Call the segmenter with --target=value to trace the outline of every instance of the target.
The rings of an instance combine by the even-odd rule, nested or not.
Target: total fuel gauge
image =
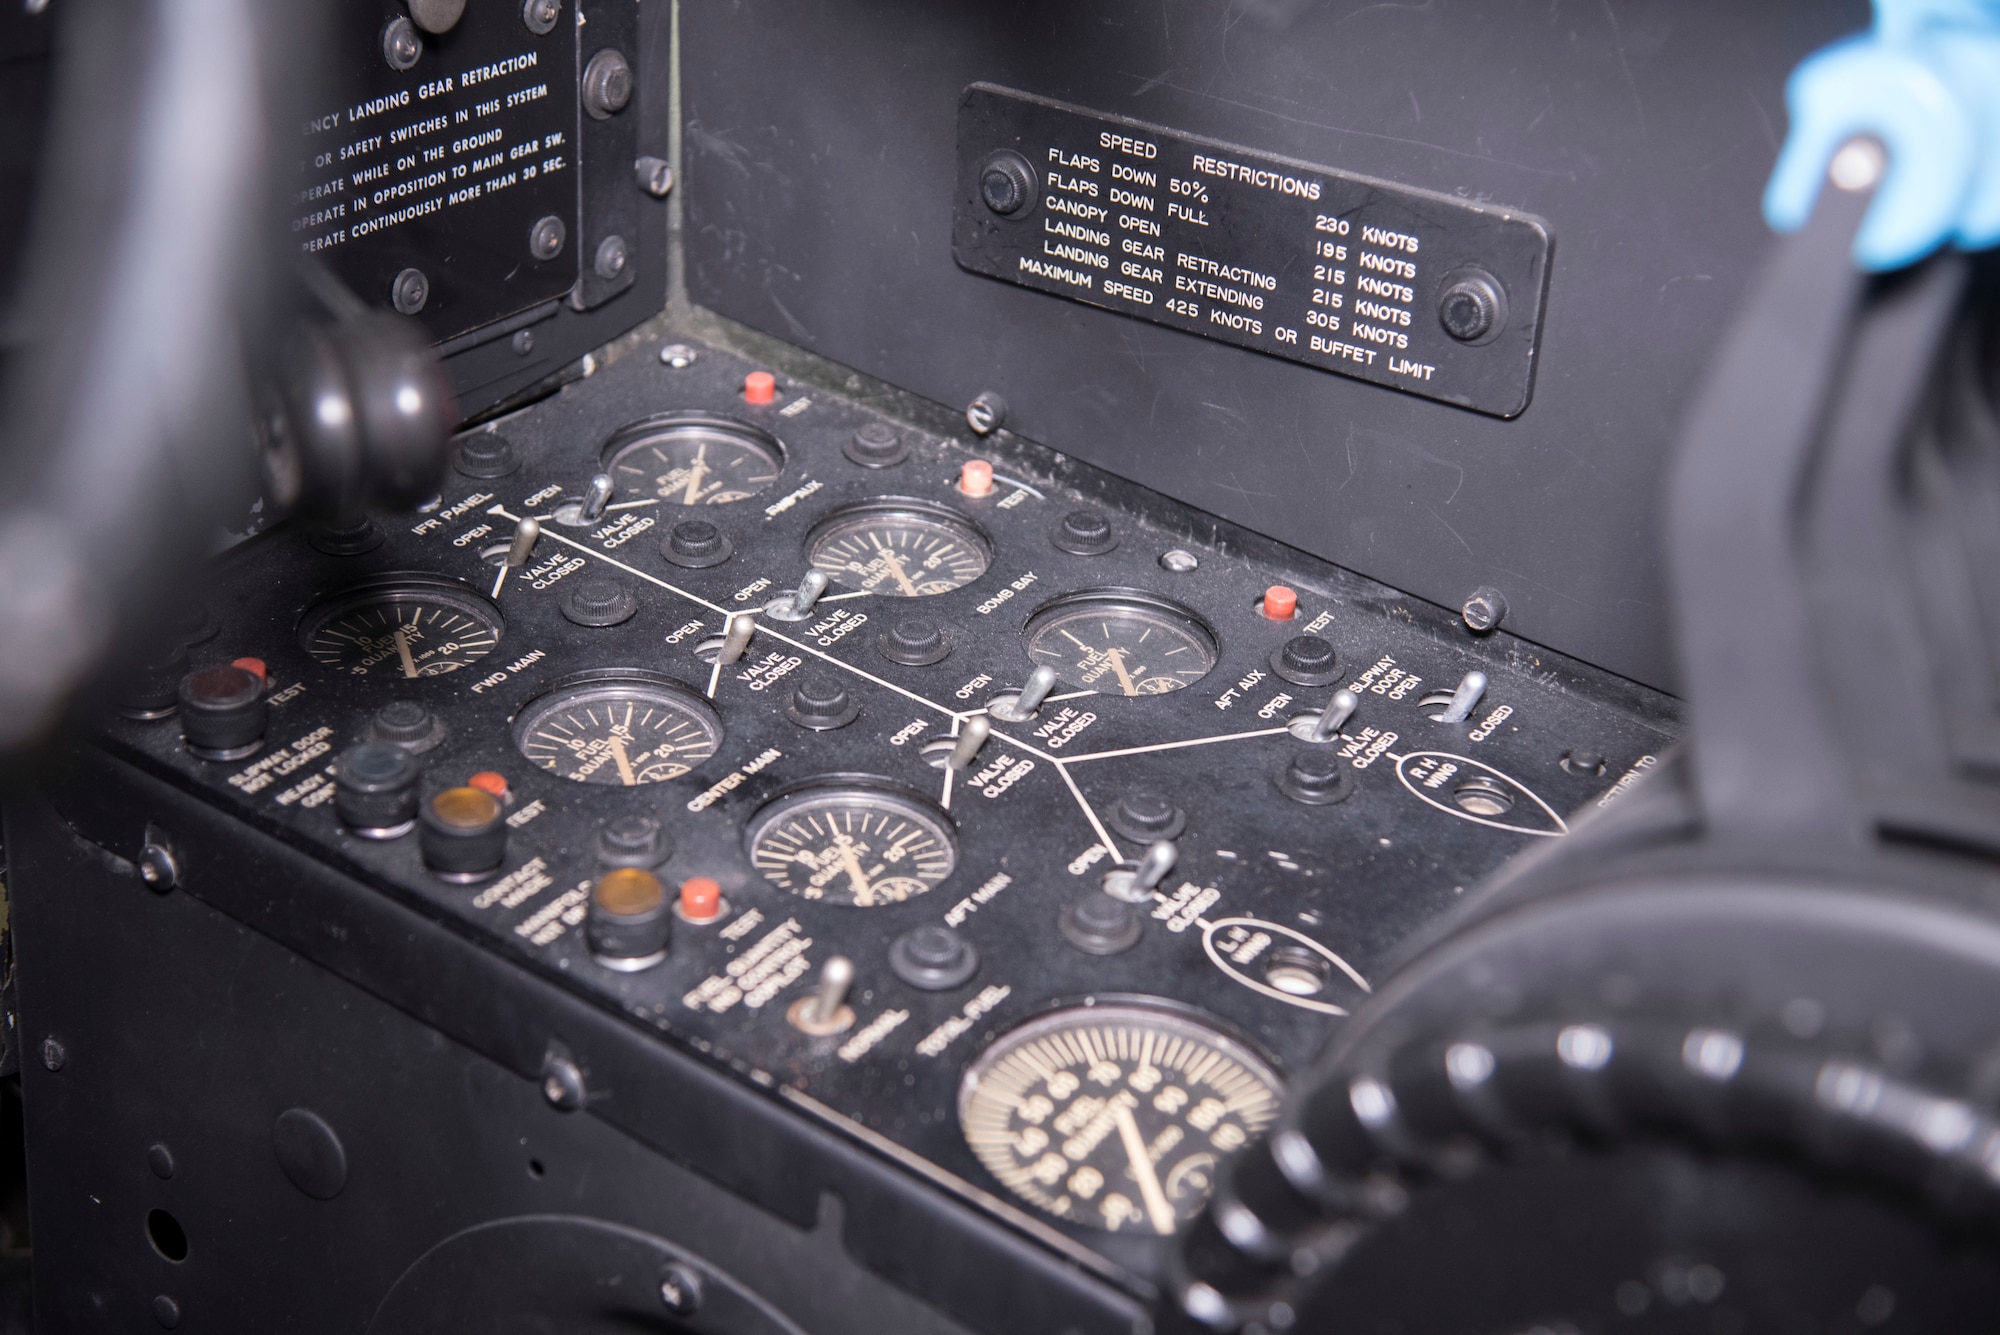
[[[1117,1002],[1073,1007],[1040,1016],[1001,1036],[972,1063],[961,1084],[958,1115],[968,1143],[981,1162],[1011,1193],[1053,1216],[1091,1228],[1167,1236],[1195,1217],[1213,1192],[1216,1164],[1271,1126],[1283,1092],[1278,1075],[1248,1047],[1189,1014],[1149,1004]]]

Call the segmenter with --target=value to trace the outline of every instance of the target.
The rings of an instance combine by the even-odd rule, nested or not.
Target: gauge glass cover
[[[300,627],[300,644],[316,661],[355,677],[402,680],[443,675],[479,661],[496,648],[504,625],[497,611],[476,593],[443,580],[397,579],[360,587],[331,598],[309,612]]]
[[[755,428],[723,419],[702,417],[633,424],[613,437],[605,467],[614,482],[614,494],[623,499],[654,498],[676,506],[723,505],[750,499],[769,488],[782,473],[782,452],[775,439]]]
[[[827,787],[778,799],[753,819],[746,837],[751,861],[772,885],[807,899],[858,908],[906,901],[927,891],[950,874],[956,865],[956,842],[946,819],[920,800],[886,790],[864,787]]]
[[[873,503],[836,513],[821,523],[807,540],[808,562],[839,586],[875,594],[912,598],[948,593],[978,579],[991,566],[991,545],[975,527],[946,509],[913,502],[908,505]]]
[[[975,1060],[961,1084],[958,1115],[969,1146],[985,1167],[1012,1193],[1049,1214],[1084,1227],[1167,1236],[1195,1217],[1212,1194],[1217,1163],[1272,1125],[1283,1091],[1277,1074],[1243,1044],[1181,1013],[1128,1003],[1072,1007],[1039,1017],[1004,1035]]]
[[[1030,618],[1025,634],[1025,648],[1033,661],[1053,667],[1064,684],[1102,694],[1132,696],[1163,694],[1189,686],[1207,674],[1218,660],[1215,641],[1192,612],[1162,600],[1108,594],[1081,596],[1061,601]]]
[[[600,679],[560,687],[530,703],[517,718],[513,731],[518,750],[535,766],[576,782],[617,786],[633,786],[663,782],[682,776],[714,755],[723,738],[723,727],[708,706],[685,689],[641,677]]]

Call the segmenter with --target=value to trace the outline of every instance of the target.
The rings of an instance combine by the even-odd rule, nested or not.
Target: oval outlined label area
[[[1257,963],[1279,942],[1304,948],[1328,963],[1329,976],[1336,970],[1365,993],[1372,991],[1366,980],[1347,962],[1324,945],[1292,928],[1252,917],[1231,917],[1203,923],[1203,946],[1211,961],[1233,980],[1262,995],[1301,1008],[1337,1016],[1350,1014],[1346,1007],[1283,991],[1249,974],[1243,967]]]
[[[1464,756],[1435,751],[1405,753],[1396,763],[1396,774],[1407,790],[1423,802],[1459,819],[1491,828],[1540,837],[1558,837],[1568,832],[1567,824],[1554,809],[1530,788],[1496,768]]]

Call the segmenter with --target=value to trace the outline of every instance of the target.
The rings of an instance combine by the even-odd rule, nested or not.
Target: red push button
[[[1262,600],[1261,610],[1264,616],[1274,621],[1290,621],[1296,614],[1297,596],[1294,590],[1286,586],[1274,585],[1267,589]]]
[[[467,785],[484,792],[503,802],[508,798],[509,786],[505,776],[496,772],[486,771],[473,774],[467,781]]]
[[[982,497],[991,494],[994,488],[994,475],[991,463],[982,459],[967,460],[962,467],[959,488],[967,496]]]
[[[253,673],[268,685],[268,670],[264,661],[254,657],[242,657],[232,661],[231,666],[241,668]]]
[[[703,923],[713,921],[721,914],[721,892],[717,882],[710,878],[698,877],[684,881],[680,889],[680,908],[682,918],[692,923]]]
[[[768,405],[775,401],[776,393],[776,381],[773,374],[763,371],[749,373],[745,378],[743,391],[746,402],[755,405]]]

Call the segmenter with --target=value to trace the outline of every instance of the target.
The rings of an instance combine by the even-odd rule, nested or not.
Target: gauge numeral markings
[[[796,813],[768,827],[758,835],[751,861],[773,884],[809,899],[824,899],[863,907],[905,900],[925,891],[948,875],[954,863],[950,850],[920,824],[899,813],[856,809]]]

